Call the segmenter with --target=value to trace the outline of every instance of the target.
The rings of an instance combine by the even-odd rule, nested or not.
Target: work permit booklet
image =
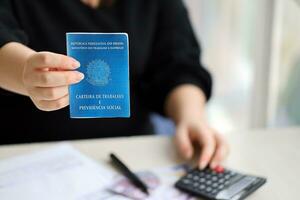
[[[84,73],[85,77],[82,81],[69,87],[70,107],[70,118],[117,118],[122,117],[126,118],[130,117],[130,104],[129,81],[129,52],[128,35],[125,33],[66,33],[67,49],[67,55],[72,57],[79,61],[81,65],[78,71]]]

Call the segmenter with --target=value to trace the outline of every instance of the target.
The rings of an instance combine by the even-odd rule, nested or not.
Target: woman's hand
[[[223,136],[215,131],[215,130],[208,126],[204,119],[187,119],[184,121],[182,121],[177,124],[176,129],[175,141],[180,154],[186,159],[191,159],[194,153],[196,148],[202,148],[198,159],[198,165],[200,169],[205,168],[208,164],[213,169],[220,165],[226,157],[228,153],[229,148],[227,143]]]
[[[111,6],[113,4],[114,0],[81,0],[81,2],[94,9],[95,9],[103,5],[104,6]]]
[[[60,109],[68,105],[69,103],[68,86],[80,82],[84,78],[84,74],[74,70],[80,66],[79,62],[72,58],[64,55],[47,52],[41,52],[37,53],[34,53],[26,60],[23,73],[23,80],[24,86],[29,96],[32,100],[36,107],[44,111],[51,111]]]
[[[101,0],[81,0],[81,2],[89,6],[90,6],[90,7],[95,9],[95,8],[99,7],[99,6],[101,2]]]
[[[205,97],[200,88],[189,84],[179,86],[172,91],[169,95],[166,102],[166,112],[168,116],[172,118],[176,125],[176,133],[175,137],[177,149],[182,156],[187,159],[191,159],[195,153],[196,148],[200,148],[200,153],[198,161],[199,168],[204,169],[208,164],[213,169],[220,165],[223,160],[225,159],[228,154],[229,148],[227,143],[223,136],[218,133],[207,124],[204,115]]]

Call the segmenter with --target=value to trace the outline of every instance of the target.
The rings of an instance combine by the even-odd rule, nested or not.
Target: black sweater
[[[82,4],[80,0],[0,0],[0,47],[11,41],[20,42],[37,51],[49,51],[66,54],[65,37],[65,32],[128,32],[130,45],[131,119],[69,119],[69,107],[57,111],[47,112],[38,110],[29,98],[0,89],[0,105],[1,115],[0,119],[1,135],[0,143],[14,143],[74,139],[121,136],[144,134],[151,134],[153,130],[149,120],[149,112],[157,112],[163,114],[163,109],[166,96],[176,86],[186,83],[194,84],[202,89],[206,95],[207,99],[210,97],[212,84],[210,74],[200,65],[200,50],[191,27],[187,12],[181,0],[115,0],[114,6],[94,9]]]

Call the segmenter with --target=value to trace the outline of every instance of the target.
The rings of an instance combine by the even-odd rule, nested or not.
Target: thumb
[[[193,148],[189,135],[188,128],[184,126],[178,126],[176,129],[176,145],[178,149],[180,154],[186,159],[190,159],[192,157],[193,153]]]

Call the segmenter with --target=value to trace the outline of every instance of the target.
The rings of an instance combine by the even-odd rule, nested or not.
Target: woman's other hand
[[[198,166],[202,169],[209,165],[213,169],[220,165],[227,156],[229,151],[229,147],[224,137],[208,125],[204,116],[205,104],[206,99],[204,94],[199,87],[189,84],[185,84],[179,86],[172,91],[169,95],[166,102],[166,112],[169,117],[172,118],[176,125],[176,131],[175,138],[177,149],[182,156],[187,159],[191,159],[195,153],[197,148],[199,149],[200,153],[198,156]]]

